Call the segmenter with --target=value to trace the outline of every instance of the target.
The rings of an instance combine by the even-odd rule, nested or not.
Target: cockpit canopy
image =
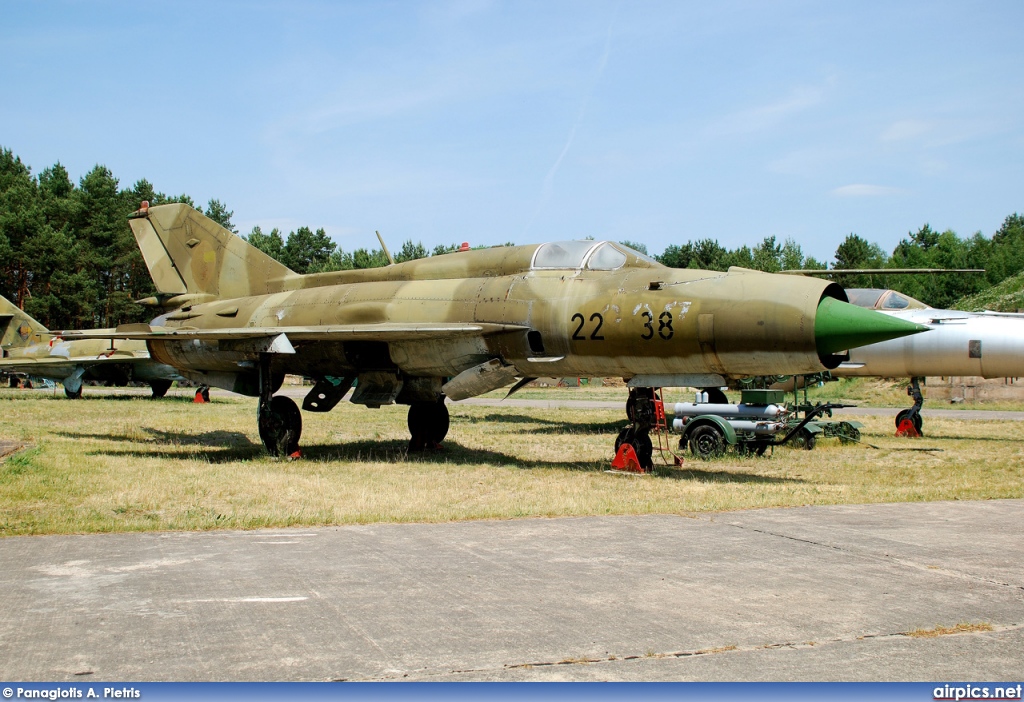
[[[586,241],[571,241],[551,242],[540,245],[536,250],[531,267],[533,269],[582,269],[606,271],[615,270],[624,266],[628,259],[627,253],[649,263],[656,263],[654,260],[628,247],[610,242]]]
[[[923,309],[929,306],[915,299],[893,290],[881,289],[867,289],[847,288],[846,292],[851,303],[857,306],[869,309],[880,310]]]

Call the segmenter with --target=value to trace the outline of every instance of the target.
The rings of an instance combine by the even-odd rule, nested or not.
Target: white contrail
[[[610,53],[610,46],[616,10],[609,23],[604,48],[595,73],[585,93],[576,119],[570,129],[564,146],[554,163],[544,178],[541,196],[533,214],[524,229],[524,238],[545,205],[553,193],[554,179],[564,159],[572,146],[577,129],[584,119],[592,96],[601,77],[607,65]]]

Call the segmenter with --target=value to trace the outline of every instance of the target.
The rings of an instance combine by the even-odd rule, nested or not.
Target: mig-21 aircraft
[[[0,372],[62,382],[66,396],[73,399],[81,398],[84,380],[97,380],[121,387],[133,381],[141,381],[150,385],[153,397],[163,397],[174,381],[184,379],[173,367],[151,360],[145,341],[126,341],[115,344],[100,338],[69,341],[54,335],[43,325],[5,298],[0,295],[0,327],[3,331],[0,341]],[[92,330],[100,333],[113,330]]]
[[[538,376],[623,377],[632,388],[721,386],[727,377],[817,372],[838,367],[852,347],[924,331],[926,327],[847,304],[844,289],[833,283],[733,268],[728,272],[672,269],[614,242],[574,241],[468,250],[376,268],[299,275],[185,204],[150,206],[145,202],[129,221],[159,295],[150,303],[172,310],[160,326],[126,325],[111,333],[67,332],[68,338],[94,337],[145,340],[154,359],[173,366],[193,381],[257,397],[259,436],[272,455],[298,455],[302,413],[290,398],[274,395],[287,372],[316,380],[302,404],[307,412],[329,412],[355,384],[350,402],[372,407],[395,403],[407,405],[412,450],[435,445],[446,436],[450,419],[444,398],[457,401]],[[629,443],[650,461],[649,427],[632,412],[633,424],[619,435],[618,443]]]
[[[904,419],[910,419],[919,434],[923,426],[920,411],[924,402],[919,383],[923,377],[976,376],[985,378],[1024,377],[1024,314],[991,312],[974,313],[957,310],[936,309],[894,290],[882,289],[850,289],[846,290],[850,302],[867,309],[877,310],[908,322],[927,326],[933,331],[920,337],[888,340],[851,350],[848,358],[830,373],[835,377],[872,377],[911,378],[908,393],[915,399],[914,406],[897,413],[896,426],[900,426]]]

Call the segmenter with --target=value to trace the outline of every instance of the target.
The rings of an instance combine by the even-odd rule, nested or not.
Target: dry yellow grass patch
[[[189,394],[156,402],[142,396],[89,394],[77,402],[40,393],[0,390],[1,439],[35,446],[0,462],[0,535],[14,534],[270,527],[385,522],[429,522],[520,517],[699,512],[796,505],[1024,497],[1024,441],[1017,422],[927,420],[925,439],[895,439],[891,418],[864,418],[864,438],[879,449],[822,440],[814,451],[781,448],[765,458],[728,457],[707,463],[685,456],[683,467],[661,466],[654,476],[607,474],[615,435],[625,422],[622,412],[566,409],[550,410],[452,405],[451,431],[441,452],[409,456],[406,451],[408,436],[404,406],[370,410],[343,402],[328,414],[304,413],[303,460],[290,462],[267,457],[257,437],[254,399],[217,399],[209,405],[193,405]],[[943,449],[936,452],[910,450],[924,447]]]
[[[918,629],[905,633],[906,636],[921,638],[927,638],[958,634],[993,631],[992,625],[987,623],[960,623],[952,627],[938,626],[931,629]]]

